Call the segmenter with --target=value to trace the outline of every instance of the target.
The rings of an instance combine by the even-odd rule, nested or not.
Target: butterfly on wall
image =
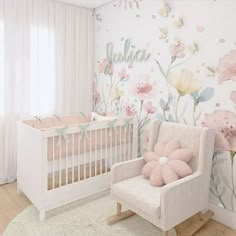
[[[173,23],[176,28],[179,29],[184,26],[184,23],[182,18],[180,17],[173,22]]]
[[[214,77],[215,75],[215,69],[209,66],[206,66],[206,75],[210,77]]]
[[[197,43],[195,42],[191,43],[193,44],[187,46],[188,49],[191,54],[193,54],[197,52],[198,52],[199,48]]]
[[[166,39],[168,35],[168,29],[166,28],[160,28],[160,33],[159,38],[162,39]]]
[[[159,15],[163,17],[168,17],[171,10],[171,9],[170,5],[166,2],[164,0],[163,5],[163,6],[159,11]]]

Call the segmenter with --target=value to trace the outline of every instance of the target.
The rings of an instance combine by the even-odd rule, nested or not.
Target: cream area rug
[[[107,225],[106,219],[110,216],[115,214],[116,210],[116,202],[110,199],[107,191],[98,195],[84,199],[50,211],[46,215],[46,220],[43,222],[39,222],[38,213],[37,209],[32,205],[27,208],[18,215],[13,220],[4,231],[3,236],[91,236],[161,236],[161,230],[156,227],[147,221],[136,215],[112,225]],[[175,236],[175,232],[171,232],[169,236]]]

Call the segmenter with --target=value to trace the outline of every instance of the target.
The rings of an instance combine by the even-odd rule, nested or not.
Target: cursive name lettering
[[[127,39],[125,42],[123,52],[114,53],[114,47],[112,42],[107,43],[106,50],[106,54],[107,60],[111,63],[120,63],[125,62],[129,63],[129,66],[131,66],[136,62],[145,62],[149,60],[151,56],[150,52],[149,54],[145,49],[140,49],[136,51],[132,50],[131,49],[131,41]]]

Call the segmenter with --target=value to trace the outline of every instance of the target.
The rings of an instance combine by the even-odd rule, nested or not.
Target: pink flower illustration
[[[232,91],[231,94],[230,99],[234,102],[232,103],[236,104],[236,91]]]
[[[177,58],[182,58],[186,55],[184,53],[185,49],[185,45],[182,43],[176,43],[178,44],[174,44],[170,45],[170,50],[172,57]]]
[[[220,83],[221,83],[228,80],[236,81],[236,50],[231,50],[229,54],[225,55],[224,57],[220,59],[218,68],[217,69],[218,74],[219,72],[219,77],[218,79]]]
[[[136,90],[137,88],[137,93],[138,95],[143,94],[147,94],[152,90],[152,86],[150,84],[146,83],[141,83],[137,85]]]
[[[232,112],[224,110],[217,110],[219,111],[215,111],[211,114],[205,114],[205,118],[203,122],[202,121],[202,126],[207,127],[213,129],[215,129],[217,133],[216,137],[216,141],[215,143],[216,147],[222,150],[227,151],[236,151],[236,114]]]
[[[103,59],[101,63],[99,63],[98,67],[99,73],[102,73],[112,75],[114,71],[114,64],[112,62],[108,62],[107,59]]]
[[[135,96],[142,100],[150,99],[154,97],[156,92],[156,82],[155,80],[151,80],[149,76],[147,75],[141,75],[137,80],[139,81],[132,90],[131,93]]]
[[[158,109],[154,106],[153,105],[151,101],[147,102],[144,106],[144,108],[148,114],[154,114],[157,110]]]
[[[124,67],[120,73],[119,71],[119,76],[120,80],[128,79],[129,78],[129,74],[127,74],[127,71]]]
[[[99,64],[98,65],[98,69],[100,73],[103,73],[105,69],[107,63],[107,59],[103,59],[102,62],[98,62]]]
[[[136,110],[134,104],[127,104],[125,107],[125,114],[128,116],[134,116],[136,114]]]
[[[101,95],[96,91],[94,91],[93,98],[94,103],[97,104],[101,101]]]

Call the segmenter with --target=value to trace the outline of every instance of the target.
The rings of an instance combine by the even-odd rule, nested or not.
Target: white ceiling
[[[59,1],[71,4],[77,5],[82,7],[91,8],[96,8],[109,2],[111,2],[111,0],[59,0]]]

